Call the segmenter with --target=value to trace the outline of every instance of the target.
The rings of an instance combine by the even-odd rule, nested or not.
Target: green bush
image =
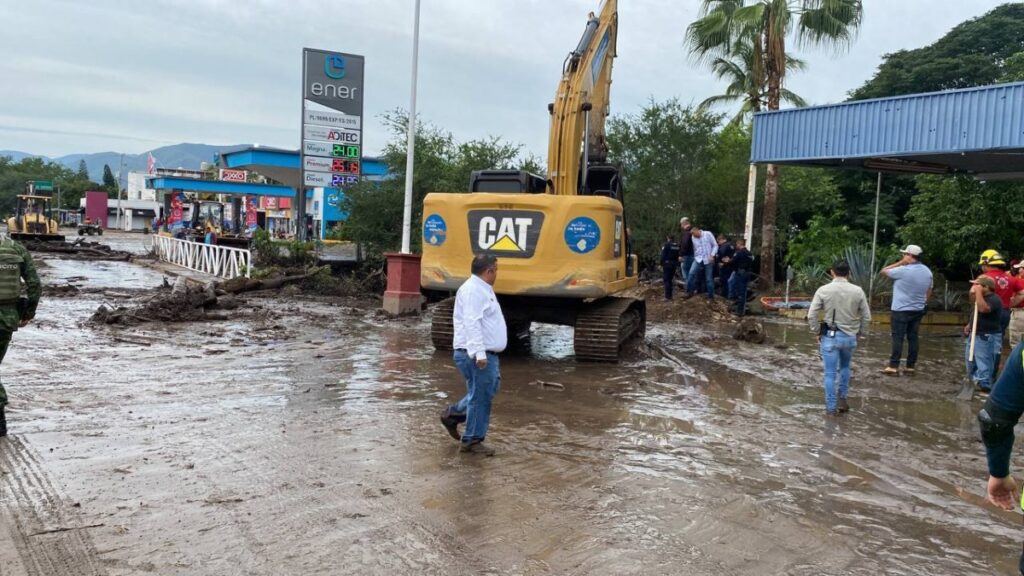
[[[305,267],[316,263],[315,243],[309,242],[304,242],[296,240],[282,241],[273,241],[268,231],[260,229],[255,232],[253,246],[256,253],[256,265],[268,267],[274,266],[289,267]]]

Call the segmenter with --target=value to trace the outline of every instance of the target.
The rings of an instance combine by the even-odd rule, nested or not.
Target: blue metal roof
[[[252,147],[227,153],[221,155],[225,166],[229,168],[249,168],[269,176],[274,177],[269,169],[275,168],[299,171],[300,165],[300,156],[298,150],[288,150],[260,147]],[[363,176],[373,179],[386,177],[389,173],[387,165],[378,157],[362,156],[361,172]],[[294,177],[298,177],[297,171]]]
[[[298,152],[266,148],[249,148],[241,150],[222,154],[225,166],[229,168],[242,168],[255,165],[273,166],[283,168],[298,169],[300,165]]]
[[[147,179],[147,187],[153,189],[172,189],[208,193],[260,196],[287,197],[295,197],[295,191],[290,187],[279,185],[252,183],[232,182],[173,177],[153,177]]]
[[[751,162],[760,163],[820,165],[915,172],[959,172],[979,174],[1024,173],[1024,82],[958,90],[875,99],[822,106],[757,113],[754,117]]]

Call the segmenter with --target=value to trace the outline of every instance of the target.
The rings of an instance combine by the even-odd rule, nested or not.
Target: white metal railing
[[[165,236],[153,235],[153,249],[161,261],[227,279],[235,278],[241,276],[250,277],[251,259],[251,250],[206,244],[177,239]]]

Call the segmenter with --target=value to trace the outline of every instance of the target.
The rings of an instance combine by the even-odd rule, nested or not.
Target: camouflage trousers
[[[1,364],[6,353],[12,338],[12,332],[6,331],[0,331],[0,362]],[[0,381],[0,407],[5,406],[8,402],[7,393]]]

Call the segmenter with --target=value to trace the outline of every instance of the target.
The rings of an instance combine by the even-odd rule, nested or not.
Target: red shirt
[[[998,295],[1002,302],[1004,309],[1010,309],[1010,301],[1013,296],[1019,292],[1024,291],[1024,281],[1011,275],[1004,271],[996,269],[992,269],[983,274],[990,277],[994,280],[996,287],[994,292]]]

